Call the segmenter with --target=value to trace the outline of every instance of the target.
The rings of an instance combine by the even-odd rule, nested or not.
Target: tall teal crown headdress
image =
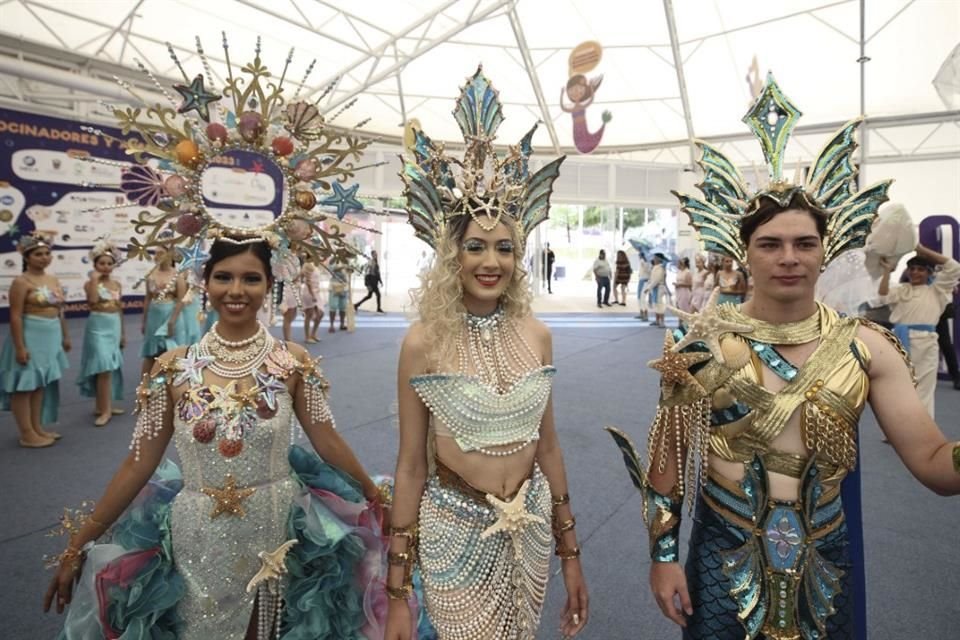
[[[764,89],[743,119],[760,141],[768,170],[769,184],[751,195],[739,170],[724,154],[704,141],[694,141],[701,152],[698,164],[704,172],[704,179],[697,186],[703,194],[702,199],[673,191],[697,232],[704,250],[725,254],[743,263],[746,258],[746,247],[739,235],[740,227],[768,200],[786,208],[798,196],[808,205],[825,216],[827,224],[824,265],[845,251],[863,246],[880,205],[888,199],[887,192],[893,180],[884,180],[856,192],[858,170],[853,161],[853,152],[858,147],[853,135],[864,119],[860,117],[850,121],[833,134],[814,159],[807,172],[805,182],[794,184],[783,177],[784,152],[791,132],[802,114],[781,91],[772,74],[768,74]]]
[[[504,119],[498,94],[479,66],[474,75],[469,77],[458,98],[453,113],[463,135],[466,149],[462,160],[445,154],[444,143],[434,143],[423,131],[415,130],[414,159],[402,158],[403,168],[400,176],[404,182],[409,222],[414,227],[416,236],[435,249],[448,221],[458,216],[468,215],[485,230],[492,230],[505,214],[517,221],[520,237],[524,240],[532,229],[547,218],[553,186],[565,156],[555,159],[531,176],[529,169],[529,158],[533,151],[531,143],[537,124],[515,145],[510,146],[502,157],[493,148],[496,131]]]

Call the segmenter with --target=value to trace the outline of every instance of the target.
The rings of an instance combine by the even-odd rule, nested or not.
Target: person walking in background
[[[376,250],[372,250],[370,259],[365,267],[364,282],[367,292],[366,296],[353,305],[355,311],[358,311],[360,306],[374,295],[376,298],[376,313],[384,313],[381,307],[381,293],[379,288],[382,284],[381,273]]]
[[[645,293],[646,284],[650,276],[651,266],[645,255],[644,251],[639,250],[639,259],[637,272],[638,276],[637,294],[639,306],[639,315],[634,317],[644,321],[648,320],[648,299]]]
[[[94,269],[84,286],[89,312],[85,325],[80,370],[77,381],[81,396],[95,398],[95,426],[105,426],[112,416],[124,413],[122,409],[114,408],[112,403],[123,400],[123,357],[122,350],[125,345],[125,336],[123,322],[122,289],[120,282],[110,277],[119,260],[120,253],[116,245],[101,237],[88,254]]]
[[[0,353],[0,409],[12,411],[19,433],[19,445],[28,449],[52,446],[61,434],[44,430],[43,426],[57,422],[59,406],[59,380],[68,365],[65,353],[72,348],[62,309],[65,298],[64,290],[56,277],[46,272],[52,261],[52,238],[46,234],[35,232],[19,239],[17,247],[23,258],[23,274],[14,279],[10,287],[10,334]]]
[[[339,313],[339,329],[343,331],[348,329],[346,314],[349,306],[350,280],[349,266],[339,258],[335,256],[328,266],[330,274],[330,280],[328,296],[329,318],[329,333],[336,333],[335,320]]]
[[[890,320],[894,325],[894,331],[909,354],[915,369],[918,395],[931,416],[935,418],[935,391],[939,358],[939,346],[936,334],[936,324],[950,300],[954,289],[960,281],[960,263],[921,245],[916,246],[916,255],[907,262],[909,282],[891,288],[889,284],[890,274],[895,265],[887,265],[888,269],[880,281],[878,292],[881,304],[888,304],[891,308]]]
[[[949,319],[954,317],[955,313],[954,308],[954,302],[950,301],[947,305],[938,322],[937,327],[938,341],[940,350],[945,362],[950,376],[953,382],[954,389],[960,390],[960,367],[958,367],[958,361],[955,347],[950,334]],[[954,297],[958,294],[955,288]],[[958,328],[955,322],[955,330]]]
[[[602,306],[613,306],[609,303],[610,291],[611,266],[606,259],[605,250],[600,250],[597,258],[593,264],[592,269],[597,286],[597,307],[602,309]]]
[[[553,272],[555,260],[555,255],[550,246],[549,242],[545,244],[545,248],[543,252],[543,256],[544,278],[546,282],[548,290],[548,294],[552,294],[552,286]]]
[[[318,343],[321,339],[316,335],[324,314],[322,296],[320,288],[320,275],[319,270],[313,262],[308,261],[304,264],[301,274],[301,297],[304,316],[304,334],[306,343]]]
[[[690,270],[689,258],[685,257],[679,260],[675,286],[676,290],[676,307],[683,311],[688,312],[692,311],[693,286],[693,276]]]
[[[662,253],[658,252],[653,255],[651,272],[645,288],[645,293],[650,305],[653,309],[655,314],[655,320],[652,324],[658,327],[665,327],[665,317],[666,299],[668,292],[666,281],[666,275],[665,264],[667,261],[666,256]]]
[[[615,263],[614,294],[614,304],[618,304],[621,306],[626,306],[627,293],[627,287],[632,274],[632,270],[626,252],[618,249]]]

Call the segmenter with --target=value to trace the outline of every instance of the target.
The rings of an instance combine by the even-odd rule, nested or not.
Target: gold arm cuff
[[[960,475],[960,442],[956,442],[954,446],[952,452],[952,459],[954,471]]]
[[[569,504],[570,500],[570,495],[565,493],[559,496],[552,496],[552,504],[554,507],[563,506],[561,505]]]

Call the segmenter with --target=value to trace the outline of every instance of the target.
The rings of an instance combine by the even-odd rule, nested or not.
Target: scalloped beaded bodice
[[[205,443],[197,439],[196,424],[190,425],[181,414],[184,396],[178,401],[174,418],[174,443],[182,463],[185,488],[196,490],[212,483],[218,485],[227,474],[232,474],[240,485],[259,485],[286,479],[290,473],[286,455],[290,444],[293,415],[293,402],[289,393],[281,392],[276,394],[277,410],[275,415],[268,419],[258,419],[254,427],[244,432],[242,450],[234,457],[224,457],[215,438]],[[208,387],[195,387],[192,391],[201,392]]]
[[[504,393],[498,393],[488,384],[474,376],[458,373],[438,373],[418,375],[411,378],[410,383],[435,418],[436,435],[452,437],[463,452],[477,451],[494,454],[489,448],[519,443],[523,446],[539,439],[539,426],[552,390],[552,380],[557,370],[552,365],[530,370]]]

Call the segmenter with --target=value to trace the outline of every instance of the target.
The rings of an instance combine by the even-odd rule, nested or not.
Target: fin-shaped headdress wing
[[[479,68],[468,80],[456,102],[453,114],[463,136],[466,151],[462,159],[447,155],[443,143],[436,143],[421,131],[416,131],[412,158],[402,158],[403,168],[400,175],[406,186],[405,191],[409,221],[414,228],[416,236],[434,248],[443,234],[447,222],[457,216],[468,215],[485,230],[492,230],[506,214],[516,221],[523,239],[539,224],[547,218],[553,186],[565,157],[558,158],[531,175],[529,168],[529,159],[533,151],[531,142],[536,125],[514,146],[509,146],[505,154],[498,154],[493,145],[497,130],[504,119],[498,93]]]
[[[698,164],[704,173],[703,181],[697,185],[702,197],[674,192],[698,233],[703,249],[727,255],[742,263],[746,258],[746,247],[740,237],[741,224],[755,214],[763,200],[772,200],[785,207],[799,194],[807,204],[827,218],[824,266],[845,250],[863,247],[879,206],[886,201],[891,180],[881,181],[857,192],[858,169],[852,159],[856,147],[855,132],[864,119],[857,118],[844,125],[832,136],[813,160],[803,184],[794,184],[783,177],[784,152],[791,133],[802,114],[781,91],[772,74],[768,74],[764,90],[743,119],[759,140],[767,164],[769,183],[751,196],[739,170],[721,151],[702,141],[695,141],[700,153]]]

